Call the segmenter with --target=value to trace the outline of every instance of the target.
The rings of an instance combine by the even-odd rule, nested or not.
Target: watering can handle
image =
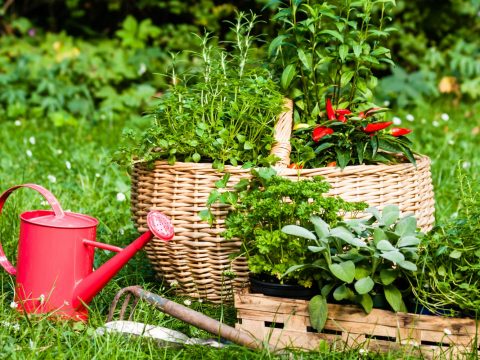
[[[43,187],[35,184],[24,184],[20,185],[14,186],[4,192],[0,197],[0,216],[3,209],[4,204],[11,193],[15,190],[22,187],[26,187],[35,190],[41,194],[45,198],[52,208],[54,212],[56,217],[63,217],[64,213],[58,201],[52,193]],[[0,264],[8,273],[12,275],[16,275],[16,270],[14,266],[9,262],[6,256],[0,242]]]

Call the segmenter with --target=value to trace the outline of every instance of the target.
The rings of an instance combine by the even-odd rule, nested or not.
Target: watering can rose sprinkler
[[[159,212],[152,211],[146,216],[149,230],[125,248],[121,248],[96,241],[96,227],[99,223],[95,218],[81,214],[63,211],[58,201],[47,189],[35,184],[25,184],[12,187],[0,195],[0,215],[4,204],[10,194],[18,188],[25,187],[38,191],[51,206],[53,210],[35,210],[24,212],[20,215],[20,229],[17,264],[16,268],[8,261],[0,243],[0,265],[10,274],[16,276],[15,301],[19,303],[18,310],[28,313],[49,314],[68,319],[86,321],[88,317],[88,310],[86,306],[92,299],[108,282],[153,236],[166,241],[172,239],[174,235],[173,227],[169,219]],[[94,251],[96,247],[118,253],[96,270],[93,270]]]

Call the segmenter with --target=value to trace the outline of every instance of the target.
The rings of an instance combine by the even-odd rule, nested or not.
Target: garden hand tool
[[[144,300],[165,313],[171,316],[186,322],[210,333],[221,337],[234,343],[254,349],[262,349],[270,345],[264,345],[262,341],[249,334],[240,331],[205,315],[179,304],[145,290],[139,286],[131,286],[122,289],[117,293],[111,305],[107,321],[111,322],[115,312],[117,304],[122,296],[126,294],[125,299],[121,307],[120,314],[120,321],[124,318],[132,296],[134,296],[130,314],[128,320],[131,320],[134,311],[137,304],[140,299]]]
[[[92,299],[125,264],[154,236],[166,241],[170,240],[174,235],[173,226],[167,217],[158,212],[150,212],[147,216],[149,231],[143,234],[124,249],[96,241],[96,227],[99,221],[87,215],[63,211],[58,201],[47,189],[35,184],[25,184],[12,187],[0,195],[0,214],[9,195],[18,188],[25,187],[38,191],[47,201],[54,210],[35,210],[24,212],[20,215],[20,229],[17,264],[16,268],[8,261],[0,243],[0,265],[10,274],[16,276],[15,299],[18,304],[17,309],[26,313],[47,314],[67,319],[85,321],[88,317],[87,305]],[[95,271],[93,270],[94,252],[95,247],[118,253]]]

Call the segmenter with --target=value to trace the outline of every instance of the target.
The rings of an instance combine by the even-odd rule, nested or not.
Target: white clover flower
[[[192,304],[191,300],[186,299],[185,301],[184,299],[184,303],[186,306],[190,306]]]
[[[179,286],[177,285],[179,284],[177,280],[174,280],[170,282],[170,286],[173,287]]]
[[[40,304],[43,304],[45,301],[45,295],[43,294],[41,294],[39,298]]]
[[[71,169],[71,163],[67,160],[65,163],[66,168],[69,170]]]
[[[392,120],[394,125],[400,125],[402,122],[402,120],[398,117],[393,117]]]
[[[126,200],[126,198],[125,194],[124,194],[120,192],[118,193],[117,193],[116,197],[117,201],[122,202]]]
[[[124,235],[125,232],[123,228],[120,228],[119,231],[120,234],[123,235]]]
[[[14,324],[11,326],[15,332],[18,332],[20,330],[20,326],[17,322],[16,324]]]
[[[18,303],[14,301],[13,300],[10,304],[10,306],[13,310],[14,309],[18,308]]]
[[[31,150],[27,149],[26,151],[26,155],[29,157],[33,157],[31,156],[33,155]]]
[[[64,152],[60,149],[57,149],[56,153],[59,155],[60,155]]]
[[[55,183],[56,181],[56,177],[53,175],[49,174],[47,177],[48,179],[51,183]]]
[[[384,106],[386,107],[390,106],[390,101],[389,100],[385,100],[383,103]]]
[[[449,115],[446,113],[442,113],[441,115],[441,119],[444,121],[448,121],[449,119]]]
[[[29,139],[30,144],[34,145],[36,144],[36,140],[34,136],[31,136]]]
[[[15,126],[21,126],[22,124],[20,120],[17,120],[14,122]]]
[[[415,120],[414,116],[411,114],[407,114],[406,116],[406,120],[412,122]]]
[[[44,200],[43,199],[40,203],[40,205],[45,206],[49,205],[48,201]]]
[[[100,178],[102,176],[98,173],[96,173],[95,176],[96,178]]]
[[[471,164],[470,162],[466,161],[462,163],[462,167],[463,169],[467,169],[470,168]]]
[[[452,335],[452,333],[450,329],[446,328],[444,328],[443,331],[445,335]]]
[[[203,299],[198,299],[199,304],[200,303],[203,303]]]
[[[455,143],[456,142],[452,139],[448,140],[448,142],[449,145],[454,145]]]
[[[434,127],[438,127],[440,125],[438,121],[434,120],[432,123],[432,124]]]

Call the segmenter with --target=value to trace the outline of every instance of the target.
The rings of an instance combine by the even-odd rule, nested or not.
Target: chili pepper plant
[[[335,165],[343,168],[348,165],[400,162],[406,160],[415,163],[410,141],[405,137],[411,130],[400,128],[389,128],[392,123],[385,118],[385,109],[373,105],[373,90],[378,83],[373,69],[393,64],[390,50],[382,45],[394,29],[387,26],[390,20],[388,13],[395,5],[395,0],[323,1],[297,0],[280,3],[278,13],[271,19],[280,25],[279,35],[270,43],[269,53],[283,89],[294,101],[296,130],[292,139],[294,168],[331,166]],[[322,111],[326,102],[326,113]]]
[[[415,159],[411,149],[412,143],[406,136],[412,131],[406,128],[391,127],[394,122],[386,120],[385,115],[388,109],[376,107],[353,112],[348,109],[334,109],[329,98],[327,98],[325,116],[319,117],[320,121],[316,125],[302,124],[295,125],[291,140],[292,149],[291,160],[299,167],[306,167],[311,168],[335,165],[343,169],[348,165],[372,164],[381,163],[396,163],[408,160],[415,165]]]

